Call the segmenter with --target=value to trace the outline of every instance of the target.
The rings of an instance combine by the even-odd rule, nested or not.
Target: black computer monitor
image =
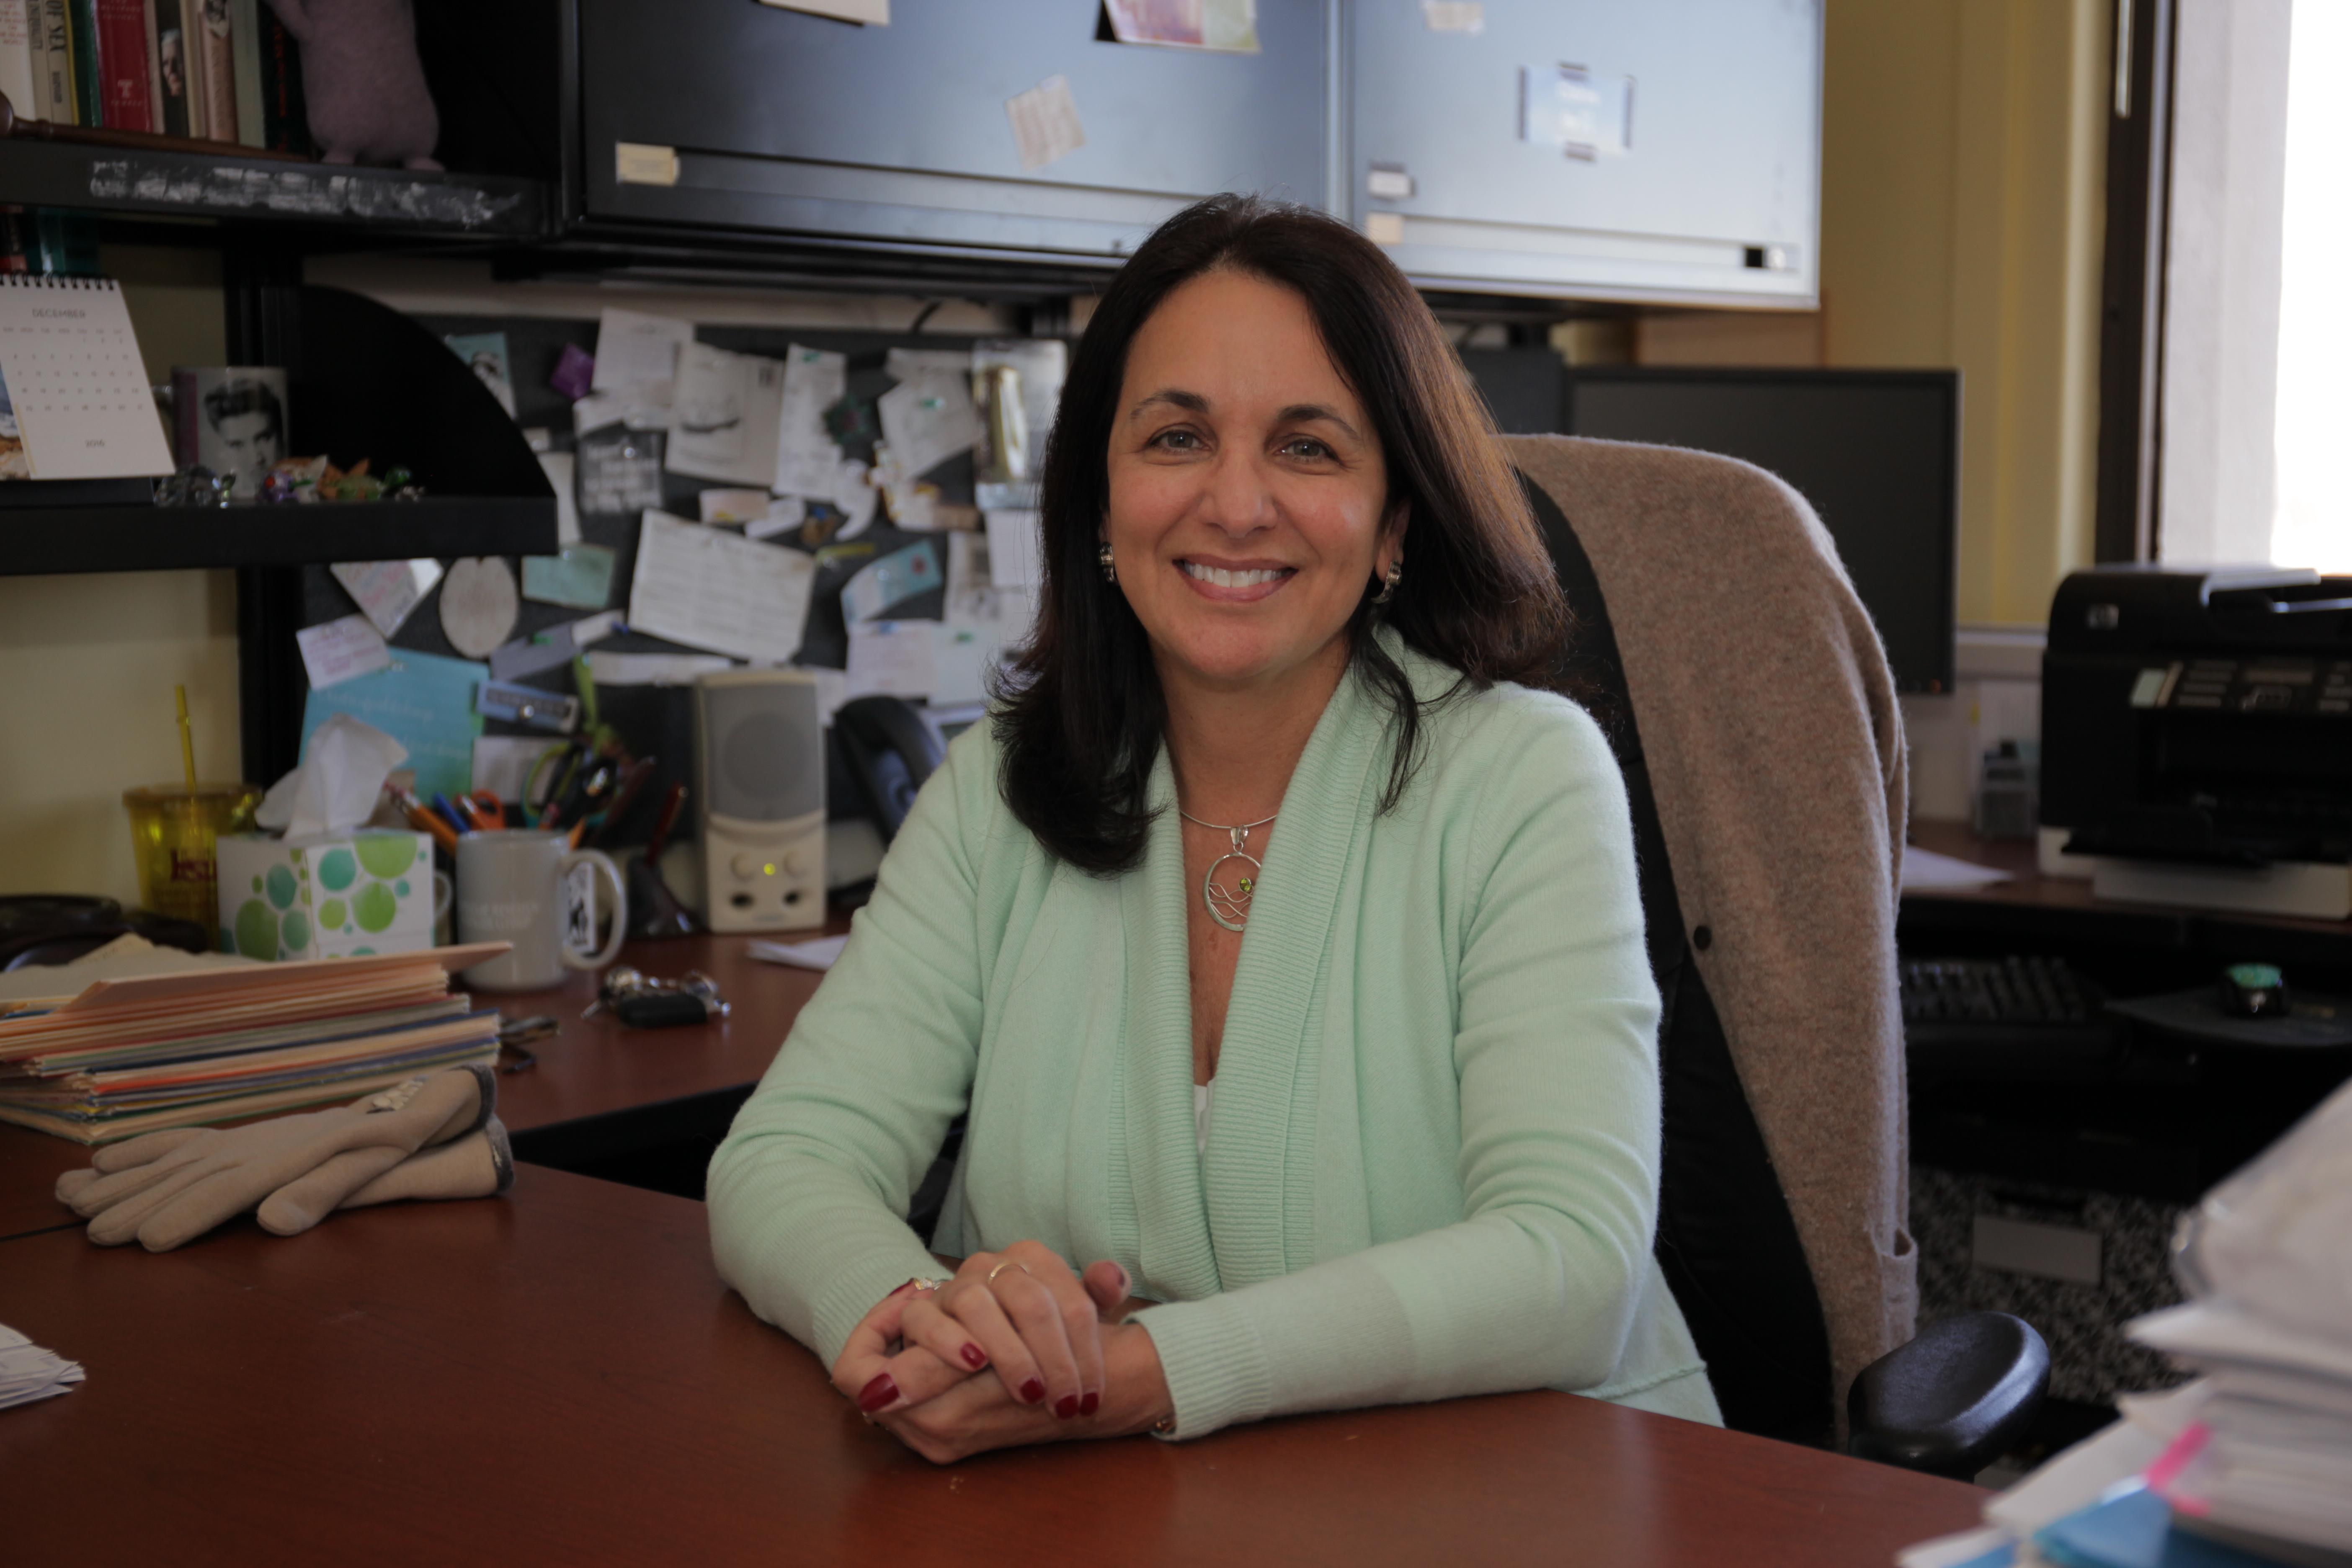
[[[1738,458],[1775,473],[1807,498],[1833,539],[1858,595],[1878,628],[1899,689],[1911,692],[1949,692],[1953,683],[1960,389],[1957,370],[1882,371],[1589,367],[1567,373],[1561,418],[1568,434],[1683,447]]]

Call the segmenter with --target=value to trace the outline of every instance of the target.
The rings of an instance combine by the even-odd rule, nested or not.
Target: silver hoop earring
[[[1106,583],[1115,585],[1118,580],[1112,548],[1106,540],[1098,546],[1098,560]]]
[[[1382,587],[1370,602],[1376,606],[1388,605],[1391,600],[1402,577],[1402,555],[1401,551],[1382,578]]]

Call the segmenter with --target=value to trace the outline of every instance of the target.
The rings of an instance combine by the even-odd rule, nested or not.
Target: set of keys
[[[609,1009],[624,1025],[648,1027],[706,1024],[727,1017],[730,1009],[714,980],[700,972],[690,971],[676,980],[656,979],[624,965],[616,965],[604,974],[597,1000],[582,1014],[584,1019]]]

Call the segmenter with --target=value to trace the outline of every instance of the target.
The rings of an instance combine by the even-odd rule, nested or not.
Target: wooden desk
[[[559,1019],[562,1034],[531,1046],[536,1066],[499,1076],[499,1115],[511,1132],[572,1147],[657,1139],[671,1123],[666,1110],[684,1117],[708,1097],[740,1093],[763,1075],[821,974],[752,960],[746,937],[700,937],[628,944],[621,961],[650,975],[670,979],[694,968],[712,975],[732,1006],[729,1018],[709,1026],[645,1030],[626,1028],[608,1015],[581,1018],[596,994],[597,976],[581,972],[553,991],[520,994],[476,993],[479,1005],[499,1006],[509,1018],[546,1013]],[[59,1138],[0,1125],[0,1239],[75,1223],[51,1195],[57,1175],[88,1163],[88,1150]]]
[[[1907,892],[1900,900],[1906,938],[1954,933],[2011,939],[2012,952],[2079,943],[2214,958],[2217,963],[2248,959],[2334,970],[2352,968],[2352,921],[2248,914],[2095,900],[2089,879],[2042,876],[2032,842],[1979,838],[1963,822],[1913,822],[1909,837],[1918,847],[2011,872],[2012,879],[1975,889]]]
[[[699,1205],[551,1171],[526,1167],[509,1199],[352,1212],[298,1239],[271,1238],[243,1220],[170,1255],[95,1248],[73,1232],[24,1238],[0,1247],[0,1319],[88,1368],[75,1393],[0,1415],[0,1474],[8,1477],[7,1560],[13,1566],[137,1559],[200,1563],[953,1563],[971,1552],[1129,1563],[1537,1562],[1885,1565],[1899,1545],[1975,1523],[1982,1494],[1967,1486],[1564,1395],[1533,1394],[1275,1422],[1174,1447],[1146,1438],[1017,1451],[936,1469],[861,1423],[803,1350],[753,1318],[714,1275]]]

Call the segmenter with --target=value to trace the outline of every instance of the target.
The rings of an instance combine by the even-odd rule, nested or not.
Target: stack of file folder
[[[421,1072],[496,1059],[499,1015],[450,990],[450,973],[506,950],[503,942],[394,954],[198,969],[78,984],[72,965],[56,969],[60,994],[0,1002],[0,1119],[88,1144],[109,1142],[159,1130],[220,1122],[343,1101]]]

